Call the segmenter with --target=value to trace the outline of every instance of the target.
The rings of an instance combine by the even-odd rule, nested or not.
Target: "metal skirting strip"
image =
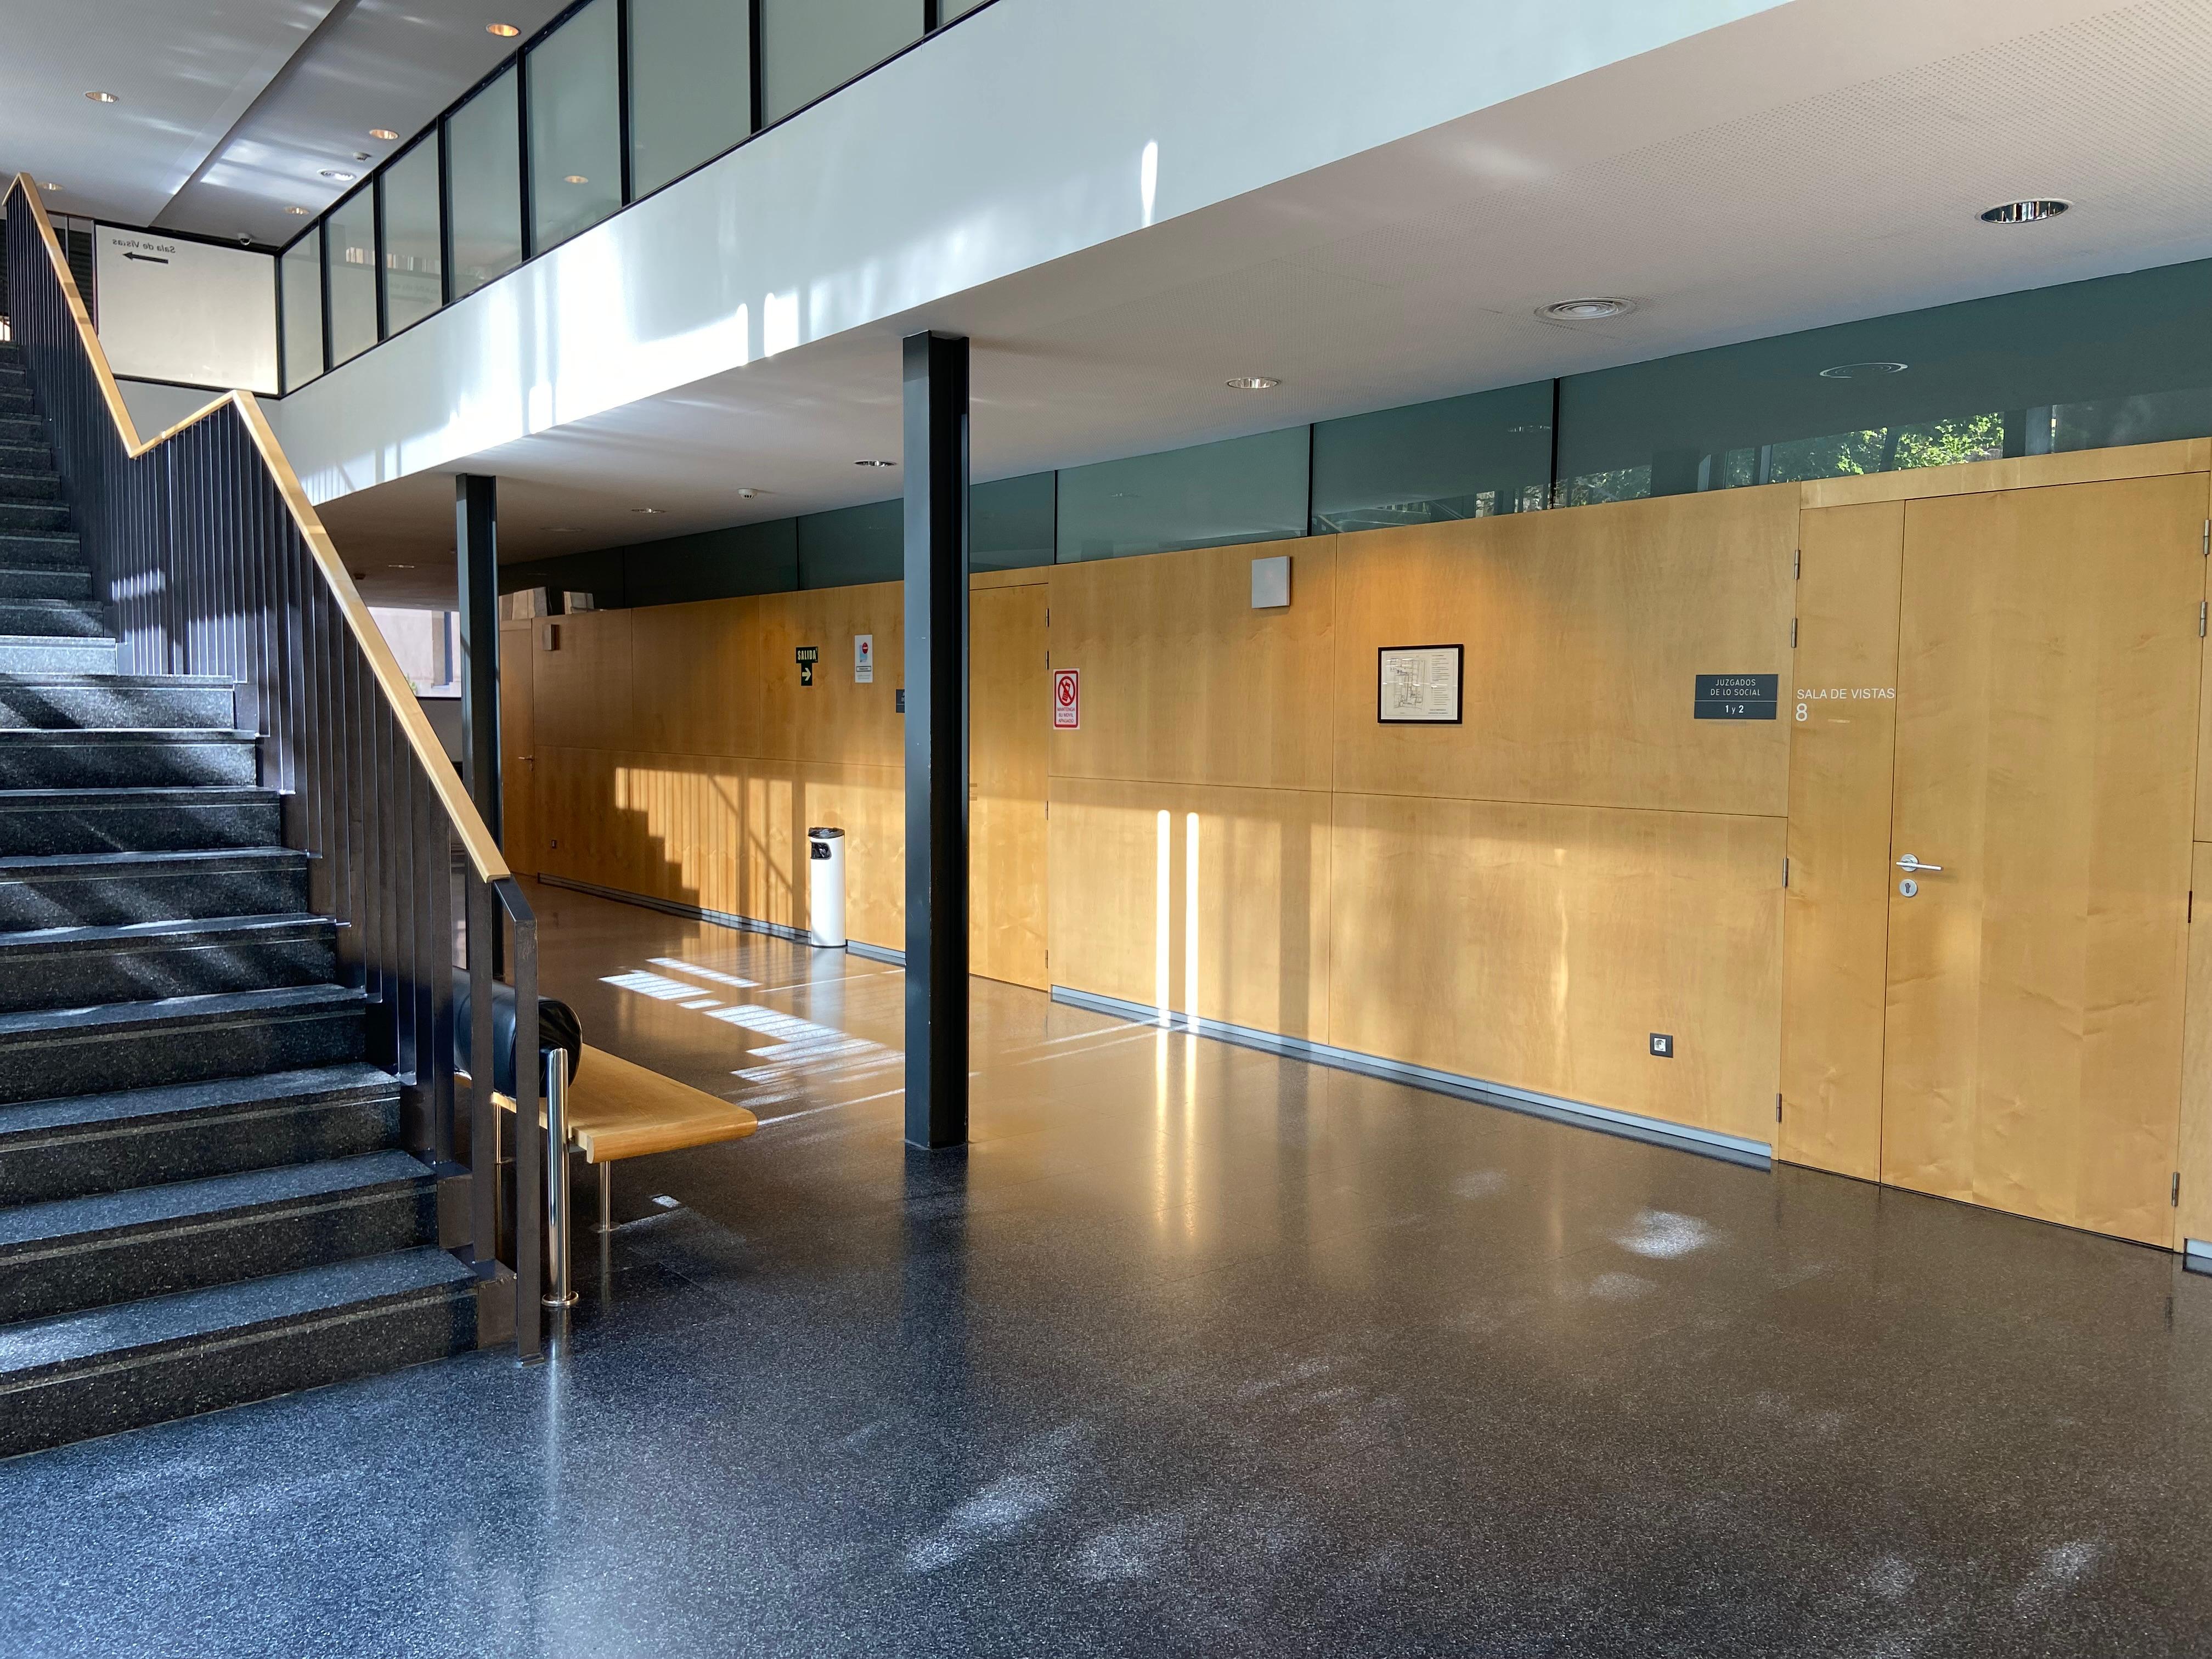
[[[2212,1242],[2191,1238],[2185,1240],[2183,1254],[2185,1269],[2194,1273],[2212,1274]]]
[[[763,934],[800,945],[811,945],[808,934],[803,930],[749,917],[612,889],[576,880],[540,873],[536,878],[545,885],[566,889],[738,930]],[[904,966],[904,951],[850,939],[844,948],[851,954],[901,967]]]
[[[1197,1020],[1170,1012],[1167,1027],[1279,1055],[1415,1086],[1425,1090],[1763,1170],[1772,1167],[1771,1145],[1546,1095],[1323,1044],[1214,1021]],[[1054,1001],[1141,1024],[1159,1025],[1158,1008],[1055,985],[1050,994]]]

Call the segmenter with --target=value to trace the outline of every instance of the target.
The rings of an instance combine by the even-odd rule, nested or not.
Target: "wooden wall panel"
[[[1332,843],[1334,985],[1328,1039],[1337,1046],[1762,1141],[1770,1139],[1778,1074],[1783,823],[1763,817],[1338,794]],[[1674,1059],[1650,1055],[1651,1032],[1675,1038]]]
[[[903,674],[903,585],[886,583],[763,596],[752,603],[757,649],[745,652],[738,696],[759,699],[762,732],[756,753],[782,760],[893,766],[902,763],[903,725],[896,709],[896,693]],[[861,633],[873,634],[877,662],[873,684],[855,684],[853,672],[854,637]],[[807,645],[820,650],[813,686],[801,687],[794,653]]]
[[[1339,557],[1334,783],[1339,791],[1783,816],[1786,809],[1788,732],[1783,722],[1694,721],[1694,677],[1700,673],[1786,673],[1798,489],[1774,486],[1347,535]],[[1464,723],[1457,726],[1381,726],[1376,719],[1378,647],[1465,642]]]
[[[1046,664],[1048,587],[1040,583],[978,591],[971,600],[970,967],[979,975],[1040,989],[1048,988],[1046,872],[1048,826],[1046,812],[1051,686]]]
[[[1053,732],[1051,765],[1054,776],[1133,779],[1278,788],[1328,788],[1330,782],[1330,687],[1338,537],[1059,565],[1051,569],[1053,665],[1082,673],[1082,728]],[[1288,607],[1255,611],[1249,604],[1252,559],[1281,554],[1292,558],[1292,604]]]
[[[1329,797],[1326,793],[1055,779],[1051,816],[1052,977],[1054,983],[1152,1005],[1157,995],[1158,813],[1169,812],[1170,894],[1168,936],[1170,1007],[1187,1012],[1188,815],[1199,817],[1199,1017],[1316,1041],[1323,1037],[1330,992]]]
[[[536,721],[540,743],[556,747],[605,749],[628,747],[636,740],[632,688],[631,631],[639,611],[613,611],[538,620],[534,625],[538,648],[532,662]],[[556,629],[560,648],[546,650],[547,629]]]
[[[1806,509],[1888,501],[1900,501],[2208,471],[2212,465],[2212,440],[2196,439],[2119,447],[2075,451],[1809,481],[1799,486]]]
[[[632,619],[632,703],[634,723],[626,740],[642,752],[705,756],[744,756],[762,753],[761,702],[756,683],[760,673],[757,599],[733,599],[639,608],[624,613]]]
[[[501,846],[511,869],[521,876],[536,874],[541,842],[535,778],[534,665],[533,623],[502,623],[498,633],[501,729]]]
[[[1776,1137],[1778,1157],[1872,1181],[1880,1178],[1892,784],[1904,503],[1893,501],[1806,512],[1801,526],[1803,562],[1797,600],[1798,642],[1785,712],[1790,718],[1790,884],[1785,898],[1782,1088],[1786,1105]]]
[[[2207,893],[2208,919],[2190,924],[2184,1068],[2178,1164],[2181,1181],[2172,1245],[2179,1249],[2189,1239],[2212,1242],[2212,844],[2200,842],[2193,845],[2192,890]]]

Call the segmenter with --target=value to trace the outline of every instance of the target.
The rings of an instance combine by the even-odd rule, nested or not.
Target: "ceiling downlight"
[[[2059,216],[2069,210],[2073,204],[2063,198],[2030,198],[1995,205],[1982,211],[1978,216],[1984,222],[2003,225],[2039,222]]]
[[[1249,392],[1261,392],[1275,389],[1282,384],[1279,378],[1262,375],[1233,377],[1224,383],[1229,388]]]
[[[118,102],[117,95],[110,92],[100,90],[88,90],[82,94],[87,100],[96,103],[111,105]]]
[[[510,39],[518,36],[521,31],[515,25],[501,22],[492,22],[485,25],[487,33],[502,39]]]
[[[1637,302],[1631,299],[1612,296],[1584,296],[1553,302],[1538,308],[1536,314],[1549,320],[1579,322],[1604,320],[1628,314],[1637,310]]]
[[[1910,366],[1903,362],[1886,360],[1871,360],[1832,366],[1818,372],[1820,378],[1838,380],[1879,378],[1905,372]]]

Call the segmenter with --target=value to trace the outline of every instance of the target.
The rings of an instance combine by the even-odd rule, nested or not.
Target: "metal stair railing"
[[[469,1176],[469,1251],[495,1303],[512,1295],[518,1357],[543,1356],[540,1137],[514,1134],[514,1204],[502,1206],[492,1065],[480,1065],[458,1110],[453,975],[457,948],[465,948],[473,1054],[491,1055],[495,929],[511,929],[518,1127],[538,1122],[537,934],[535,915],[438,739],[252,392],[231,392],[155,437],[141,441],[33,179],[18,174],[7,195],[6,265],[10,331],[27,363],[94,590],[114,615],[122,672],[218,674],[239,684],[239,725],[260,738],[262,783],[282,793],[285,844],[308,853],[312,906],[338,921],[340,974],[368,996],[368,1057],[400,1078],[405,1144],[442,1172]],[[454,843],[460,847],[465,935],[456,939],[453,875]]]

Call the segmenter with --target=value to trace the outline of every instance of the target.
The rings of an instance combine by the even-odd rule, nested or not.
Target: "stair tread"
[[[171,1084],[0,1105],[0,1143],[12,1136],[45,1134],[58,1130],[112,1125],[257,1105],[317,1104],[350,1096],[386,1096],[399,1087],[396,1078],[366,1061],[333,1065],[190,1083]]]
[[[337,925],[331,919],[304,912],[281,912],[270,914],[206,918],[170,917],[120,924],[84,925],[47,928],[0,931],[0,952],[13,953],[105,945],[125,945],[142,941],[179,942],[198,937],[224,938],[259,933],[334,933]]]
[[[85,649],[117,646],[118,641],[113,635],[59,635],[36,634],[0,634],[0,648],[62,645]],[[38,601],[0,601],[0,609],[9,605],[41,603]]]
[[[280,799],[280,792],[265,786],[238,784],[182,784],[172,786],[52,786],[17,789],[0,789],[0,812],[32,809],[42,804],[106,806],[250,804]]]
[[[239,1212],[270,1205],[427,1182],[435,1178],[428,1168],[405,1151],[390,1150],[301,1164],[291,1164],[0,1208],[0,1257],[11,1251],[56,1245],[72,1239]]]
[[[42,689],[57,687],[113,690],[224,689],[235,690],[238,683],[228,676],[210,675],[100,673],[59,670],[26,670],[22,671],[0,671],[0,687]]]
[[[30,854],[0,856],[0,882],[64,878],[77,876],[160,873],[173,867],[185,872],[224,873],[235,868],[305,867],[308,855],[301,850],[280,847],[185,849],[173,851],[120,851],[91,854]]]
[[[71,1009],[52,1009],[0,1013],[0,1042],[77,1033],[93,1037],[122,1029],[155,1029],[241,1017],[357,1006],[367,1002],[363,991],[333,983],[237,992],[204,993],[145,1001],[108,1004]]]
[[[258,742],[255,734],[226,728],[177,726],[114,727],[72,726],[69,727],[0,727],[0,744],[33,747],[82,745],[94,746],[151,742],[217,743],[234,745]]]
[[[474,1281],[473,1270],[443,1251],[428,1247],[355,1259],[203,1289],[0,1326],[0,1389],[38,1380],[37,1375],[98,1359],[113,1359],[172,1345],[233,1334],[423,1292],[461,1291]]]

